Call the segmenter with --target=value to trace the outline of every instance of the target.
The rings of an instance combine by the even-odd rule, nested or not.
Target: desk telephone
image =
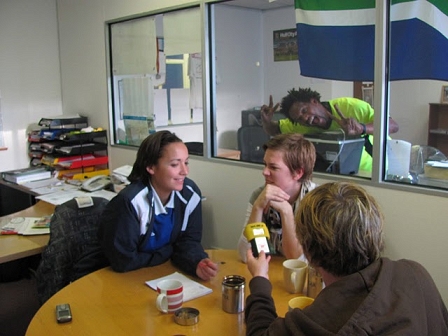
[[[83,190],[91,192],[106,188],[108,185],[112,184],[110,177],[105,175],[97,175],[83,182],[81,187]]]

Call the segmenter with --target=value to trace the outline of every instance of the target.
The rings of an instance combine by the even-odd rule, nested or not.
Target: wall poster
[[[297,31],[295,27],[290,29],[273,31],[273,42],[274,62],[283,61],[287,61],[298,60]]]

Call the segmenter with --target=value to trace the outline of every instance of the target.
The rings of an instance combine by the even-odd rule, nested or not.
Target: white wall
[[[439,103],[441,96],[441,87],[445,82],[428,80],[418,80],[416,81],[403,81],[391,82],[390,89],[390,114],[397,122],[400,128],[399,132],[393,135],[393,138],[405,140],[415,145],[422,145],[427,144],[428,131],[429,103]],[[443,154],[448,155],[448,153]]]
[[[58,33],[56,9],[56,0],[0,0],[0,80],[1,112],[3,116],[3,126],[5,146],[9,147],[7,151],[0,151],[0,171],[28,167],[30,160],[28,156],[27,129],[30,124],[38,122],[42,116],[48,117],[62,114],[60,71],[58,43]]]
[[[263,85],[263,45],[262,36],[252,34],[253,31],[259,31],[262,24],[262,16],[260,11],[221,5],[215,8],[216,24],[215,30],[216,38],[216,53],[218,73],[218,82],[216,86],[217,99],[216,106],[218,148],[237,149],[237,130],[241,125],[241,111],[262,105],[263,101],[262,91]]]

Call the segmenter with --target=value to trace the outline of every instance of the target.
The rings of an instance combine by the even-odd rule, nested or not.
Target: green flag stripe
[[[345,1],[337,0],[295,0],[295,8],[298,9],[314,11],[337,10],[351,10],[362,9],[375,8],[375,0],[343,0]],[[447,16],[448,14],[448,0],[392,0],[392,4],[419,2],[427,2],[431,3]]]
[[[352,26],[371,25],[375,24],[375,8],[368,9],[351,10],[319,10],[321,11],[296,9],[296,22],[318,26]],[[405,1],[395,0],[392,6],[391,15],[392,21],[406,20],[416,18],[426,23],[448,38],[448,16],[430,1],[423,0],[411,1]]]
[[[314,11],[337,10],[347,10],[360,9],[375,8],[375,0],[343,0],[345,1],[337,0],[318,0],[320,1],[312,0],[295,0],[295,8],[300,9]]]

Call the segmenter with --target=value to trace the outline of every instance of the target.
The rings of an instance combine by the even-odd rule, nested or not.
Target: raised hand
[[[264,277],[269,280],[269,273],[268,275],[269,267],[269,263],[271,259],[270,255],[267,256],[264,251],[260,251],[258,258],[254,257],[252,252],[250,248],[246,253],[247,259],[247,266],[249,271],[253,277],[260,276]]]
[[[344,131],[347,135],[362,135],[364,130],[362,125],[356,119],[352,118],[346,118],[340,110],[337,104],[334,105],[334,106],[340,118],[340,119],[336,118],[333,114],[327,111],[328,114],[330,118],[338,124]]]
[[[280,103],[275,104],[275,106],[274,107],[273,102],[272,95],[270,95],[269,100],[269,105],[263,105],[261,108],[261,115],[263,122],[268,123],[270,123],[273,117],[273,115],[276,111],[280,105]]]

